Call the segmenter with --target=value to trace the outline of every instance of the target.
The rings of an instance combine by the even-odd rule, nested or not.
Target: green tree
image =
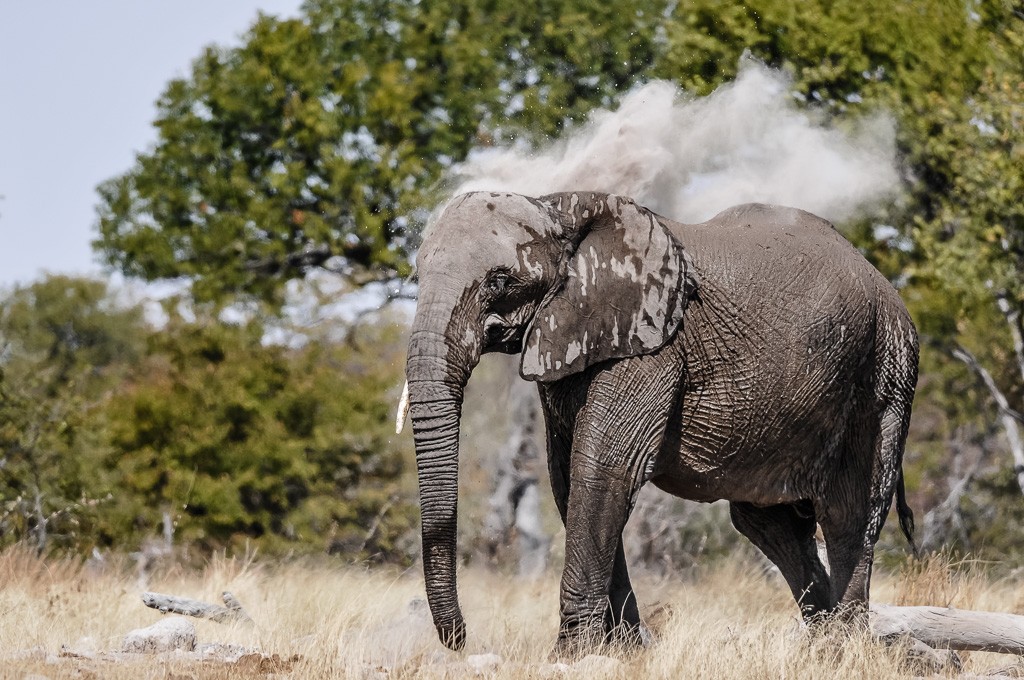
[[[667,78],[700,95],[733,78],[743,50],[794,75],[794,90],[811,104],[845,117],[889,106],[901,117],[901,145],[915,179],[914,212],[950,183],[948,159],[933,153],[926,141],[937,124],[929,94],[938,91],[953,100],[966,100],[978,79],[983,22],[952,3],[764,0],[729,7],[710,0],[682,3],[659,0],[631,0],[614,6],[594,0],[468,0],[442,5],[412,1],[308,0],[297,19],[258,18],[238,49],[208,48],[195,62],[190,77],[172,81],[158,102],[156,147],[138,156],[134,168],[100,186],[98,249],[107,261],[128,274],[149,279],[190,277],[199,300],[240,293],[279,303],[285,282],[317,269],[336,271],[359,283],[407,274],[416,232],[437,200],[446,174],[476,146],[542,141],[581,121],[595,106],[611,106],[627,88],[651,78]]]
[[[600,103],[607,103],[654,59],[654,22],[660,3],[643,13],[595,2],[539,1],[504,3],[480,0],[444,5],[406,1],[383,3],[372,0],[309,0],[299,20],[257,19],[240,48],[209,48],[195,61],[190,78],[171,81],[158,103],[156,147],[138,156],[134,168],[100,186],[98,250],[111,265],[146,280],[189,276],[197,299],[217,299],[236,292],[280,303],[284,282],[316,269],[336,271],[359,283],[407,274],[412,234],[437,199],[436,188],[445,171],[476,145],[493,143],[494,137],[527,128],[546,135]]]
[[[91,531],[96,503],[104,499],[87,483],[90,464],[95,461],[96,442],[89,415],[92,408],[107,395],[127,366],[140,355],[144,326],[140,307],[119,307],[103,282],[55,275],[37,283],[16,289],[0,302],[0,505],[0,541],[30,540],[40,552],[50,547],[69,547]]]
[[[932,349],[939,357],[935,371],[956,372],[946,366],[955,359],[963,363],[960,382],[972,390],[959,393],[958,408],[967,413],[982,414],[990,432],[1001,436],[998,455],[991,455],[985,467],[976,471],[973,492],[951,502],[966,529],[960,543],[974,551],[993,550],[1003,555],[1022,538],[1018,521],[1021,494],[1024,490],[1024,330],[1024,207],[1020,198],[1024,190],[1024,67],[1019,57],[1024,47],[1024,13],[995,5],[982,16],[988,29],[988,62],[977,87],[965,101],[951,100],[943,93],[933,94],[935,117],[941,122],[928,142],[931,149],[946,160],[949,179],[947,190],[935,196],[933,212],[917,216],[915,234],[922,256],[909,271],[914,282],[912,303]]]
[[[938,207],[933,216],[918,221],[917,236],[926,257],[915,273],[951,293],[958,318],[974,315],[980,306],[997,308],[1008,322],[1005,330],[1014,340],[1001,345],[1014,347],[1012,355],[1004,356],[1011,381],[1024,382],[1024,349],[1021,345],[1021,315],[1024,310],[1024,173],[1024,66],[1019,56],[1024,48],[1024,18],[1009,15],[1006,26],[992,37],[992,60],[962,114],[947,102],[938,102],[945,124],[931,142],[948,158],[951,177],[950,189],[937,198]]]
[[[102,420],[108,424],[108,449],[102,465],[105,489],[113,499],[102,517],[98,533],[101,543],[135,545],[160,531],[165,515],[173,522],[176,540],[207,550],[253,541],[268,551],[323,551],[404,559],[402,539],[413,520],[406,493],[401,487],[402,451],[390,441],[391,405],[385,394],[399,381],[397,362],[389,362],[398,347],[394,328],[369,328],[376,352],[361,352],[347,345],[311,344],[301,350],[263,344],[264,328],[260,323],[226,324],[204,316],[190,322],[175,313],[166,327],[149,335],[147,355],[103,408]]]

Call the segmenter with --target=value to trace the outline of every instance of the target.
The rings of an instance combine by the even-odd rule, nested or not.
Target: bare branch
[[[489,554],[493,557],[514,535],[518,545],[519,575],[534,576],[543,570],[546,564],[550,540],[541,523],[538,498],[538,469],[543,458],[536,440],[541,421],[540,406],[533,384],[516,379],[510,390],[511,430],[505,444],[500,451],[489,503],[489,510],[484,522],[484,541]]]
[[[1024,495],[1024,440],[1021,435],[1018,422],[1024,422],[1024,418],[1010,407],[1007,397],[998,386],[987,369],[983,367],[974,355],[961,346],[957,346],[952,352],[953,356],[964,363],[982,380],[998,407],[1001,422],[1009,443],[1014,463],[1014,470],[1018,485]]]
[[[997,295],[997,306],[1003,314],[1008,324],[1013,342],[1015,357],[1022,380],[1024,380],[1024,319],[1019,308],[1011,305],[1005,293]]]
[[[289,270],[306,271],[315,267],[321,266],[334,256],[329,247],[324,245],[305,249],[301,251],[289,253],[281,257],[274,256],[256,260],[250,260],[245,263],[245,269],[259,275],[270,275]]]
[[[252,620],[245,611],[238,600],[230,592],[226,591],[221,595],[226,607],[191,599],[151,592],[145,592],[142,596],[143,603],[148,607],[157,609],[163,613],[172,613],[199,618],[205,618],[220,623],[227,623],[238,622],[252,624]]]
[[[392,495],[381,507],[370,524],[359,548],[356,552],[361,553],[375,536],[380,525],[389,510],[398,502],[399,498],[397,495]]]

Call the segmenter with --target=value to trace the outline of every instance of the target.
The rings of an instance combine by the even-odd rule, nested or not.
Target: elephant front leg
[[[645,646],[651,642],[652,635],[642,622],[640,617],[637,599],[630,580],[621,537],[617,543],[604,612],[603,633],[602,642],[632,647]],[[568,510],[568,484],[558,487],[555,492],[557,505],[561,509]],[[563,524],[567,518],[563,513]]]
[[[566,511],[566,555],[561,584],[561,623],[556,652],[556,656],[577,656],[606,644],[633,647],[647,645],[652,637],[641,621],[637,598],[630,581],[622,540],[622,533],[645,477],[649,455],[628,452],[652,450],[646,444],[638,448],[630,447],[628,439],[619,439],[616,446],[603,439],[599,457],[585,454],[587,439],[578,439],[573,454]]]
[[[618,565],[618,559],[608,574],[603,574],[606,561],[601,557],[580,559],[581,552],[573,552],[576,542],[570,537],[576,529],[570,530],[570,526],[577,526],[581,523],[577,512],[570,513],[570,505],[576,506],[582,499],[570,499],[570,491],[573,487],[571,466],[576,414],[580,409],[579,394],[542,385],[540,392],[545,411],[548,457],[548,471],[554,500],[561,520],[566,529],[566,565],[562,575],[561,618],[560,634],[553,654],[554,658],[567,657],[604,642],[607,632],[614,627],[609,583],[628,584],[628,573],[617,579],[613,573]],[[583,584],[584,577],[595,578],[594,564],[602,573],[596,575],[595,585]],[[591,552],[580,545],[579,551]]]
[[[641,645],[651,636],[642,628],[636,599],[629,577],[620,538],[639,491],[653,469],[654,460],[662,446],[669,412],[676,402],[678,391],[678,358],[671,347],[655,355],[614,363],[581,382],[564,388],[572,391],[572,416],[549,420],[549,436],[553,434],[552,421],[572,424],[572,437],[550,437],[549,444],[570,442],[568,459],[552,459],[550,467],[555,495],[566,526],[565,564],[561,582],[560,605],[561,624],[556,649],[557,656],[569,656],[587,652],[608,642]],[[567,491],[564,506],[558,492]],[[548,388],[552,395],[558,388]]]
[[[620,481],[594,470],[578,478],[574,474],[571,482],[566,523],[566,554],[560,593],[560,628],[556,651],[557,656],[572,657],[584,654],[605,643],[610,624],[614,623],[612,595],[613,575],[622,532],[628,517],[629,494]],[[625,580],[630,595],[624,594],[621,581],[616,592],[619,606],[628,605],[627,599],[635,602],[627,575]]]
[[[637,599],[630,581],[621,536],[620,538],[615,557],[609,594],[609,604],[606,615],[605,628],[605,642],[631,647],[637,647],[649,645],[653,636],[641,621]]]

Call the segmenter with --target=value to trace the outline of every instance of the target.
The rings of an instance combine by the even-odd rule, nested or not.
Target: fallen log
[[[153,592],[145,592],[142,596],[143,603],[148,607],[157,609],[163,613],[172,613],[199,618],[204,618],[220,623],[227,623],[238,622],[252,624],[252,620],[232,593],[224,590],[222,598],[226,606],[206,603],[201,601]]]
[[[949,649],[961,651],[982,651],[1024,655],[1024,616],[1002,613],[927,606],[898,606],[873,603],[870,608],[870,625],[873,634],[881,638],[897,636],[908,636],[937,649]]]

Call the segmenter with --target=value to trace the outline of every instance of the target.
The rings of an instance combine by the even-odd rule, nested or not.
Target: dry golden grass
[[[473,654],[498,653],[505,661],[486,676],[501,678],[555,677],[682,678],[896,678],[922,674],[906,665],[899,651],[881,646],[862,633],[836,630],[810,636],[797,622],[795,606],[781,581],[736,560],[687,583],[672,579],[636,578],[643,608],[660,638],[653,648],[622,659],[624,663],[603,674],[577,667],[561,673],[546,664],[557,627],[557,576],[549,575],[535,581],[522,581],[474,569],[461,573],[461,592],[471,638],[464,653],[446,652],[438,643],[422,603],[422,579],[417,572],[371,571],[308,563],[275,564],[216,558],[199,574],[171,568],[149,582],[149,589],[214,602],[225,588],[235,593],[258,625],[256,629],[196,621],[199,642],[235,643],[279,655],[279,660],[238,666],[163,657],[121,662],[61,655],[62,647],[116,652],[126,631],[154,623],[161,615],[141,605],[139,587],[130,570],[110,566],[98,571],[66,561],[42,561],[21,550],[0,552],[0,677],[21,678],[32,673],[52,678],[244,678],[267,677],[314,678],[432,678],[473,676],[464,659]],[[1024,604],[1024,588],[1007,581],[988,581],[980,572],[936,558],[875,582],[875,599],[884,602],[950,604],[962,607],[1010,611]],[[977,673],[1014,660],[996,655],[974,654],[964,670]],[[19,651],[39,649],[20,659]]]

